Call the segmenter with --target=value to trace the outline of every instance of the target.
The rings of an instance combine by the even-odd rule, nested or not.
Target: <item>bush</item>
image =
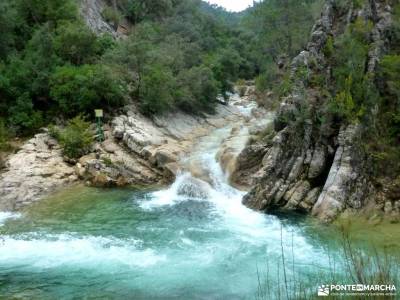
[[[381,79],[385,82],[385,88],[388,111],[390,112],[388,120],[391,126],[388,128],[392,136],[396,136],[400,139],[400,55],[386,55],[382,60],[380,66],[380,75]]]
[[[346,122],[353,122],[368,117],[367,111],[371,110],[379,102],[379,96],[373,80],[370,75],[365,72],[365,67],[368,60],[368,55],[370,44],[370,34],[372,27],[371,22],[358,18],[347,30],[347,31],[334,42],[335,50],[333,54],[333,62],[334,94],[333,100],[330,104],[330,109],[338,117]]]
[[[124,101],[125,88],[123,82],[113,73],[111,69],[104,66],[96,65],[84,65],[80,66],[69,66],[59,67],[51,79],[51,89],[50,93],[53,98],[66,115],[74,115],[82,113],[90,113],[94,109],[102,107],[116,107],[122,105]]]
[[[173,76],[170,70],[160,65],[157,65],[146,68],[140,81],[139,91],[140,103],[140,109],[144,114],[149,115],[160,114],[172,109],[174,107],[174,103],[176,88],[176,84]]]
[[[91,126],[90,122],[85,121],[83,117],[80,115],[68,121],[67,125],[64,129],[60,130],[54,127],[50,127],[50,134],[58,140],[63,150],[64,155],[70,158],[78,158],[88,153],[94,141],[94,135]]]
[[[325,46],[323,49],[323,52],[325,56],[329,59],[334,55],[334,40],[332,36],[328,36]]]
[[[213,72],[208,67],[202,66],[194,67],[188,70],[184,70],[179,74],[178,81],[179,88],[178,93],[178,107],[190,113],[209,112],[213,112],[219,89],[218,82],[214,79]]]
[[[30,134],[34,132],[43,125],[42,112],[34,110],[33,104],[29,94],[25,93],[18,97],[16,101],[9,109],[9,121],[12,125],[16,127],[18,132],[25,134]]]
[[[96,35],[88,28],[82,24],[78,22],[65,22],[59,26],[56,32],[56,36],[54,40],[54,44],[56,51],[59,56],[65,60],[77,65],[88,63],[96,55],[97,51]]]

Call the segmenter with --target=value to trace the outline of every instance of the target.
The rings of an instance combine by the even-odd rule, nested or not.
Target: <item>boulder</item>
[[[175,162],[179,159],[178,158],[175,153],[172,152],[171,149],[160,149],[162,150],[157,150],[153,157],[151,157],[150,161],[155,165],[158,167],[163,168],[166,164]]]
[[[113,153],[117,152],[119,148],[112,140],[108,139],[109,140],[104,141],[102,144],[103,149],[107,152],[109,153]]]
[[[181,183],[178,188],[177,190],[177,194],[181,196],[186,196],[190,198],[205,199],[209,198],[209,193],[210,187],[207,183],[201,180],[191,177],[186,177]]]
[[[321,147],[317,147],[319,148],[316,148],[313,154],[310,164],[308,175],[309,178],[312,179],[316,178],[322,174],[325,168],[326,160],[326,154],[325,150]]]
[[[7,169],[0,176],[0,210],[16,210],[41,199],[61,187],[69,185],[77,181],[74,167],[64,162],[62,152],[56,141],[46,133],[42,133],[36,135],[25,143],[16,154],[9,156],[6,163]]]

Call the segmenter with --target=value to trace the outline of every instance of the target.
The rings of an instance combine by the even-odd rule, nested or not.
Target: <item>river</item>
[[[230,186],[227,178],[216,158],[221,144],[229,135],[233,125],[229,124],[198,140],[192,154],[182,159],[182,165],[202,168],[207,177],[205,181],[195,178],[184,168],[172,186],[159,190],[110,189],[106,190],[77,186],[61,192],[19,213],[0,213],[0,295],[6,298],[42,299],[258,299],[265,283],[275,290],[284,283],[284,278],[307,278],[312,284],[306,288],[317,291],[313,283],[324,284],[321,273],[332,269],[332,264],[340,257],[339,234],[335,227],[322,225],[309,218],[299,215],[270,215],[252,211],[241,204],[244,193]],[[247,131],[244,126],[235,143],[238,148],[243,147],[246,140]],[[341,273],[339,265],[334,271]]]

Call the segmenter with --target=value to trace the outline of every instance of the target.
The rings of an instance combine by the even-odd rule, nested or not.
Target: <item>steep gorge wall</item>
[[[356,9],[351,5],[346,14],[339,14],[337,9],[338,1],[328,0],[325,6],[320,20],[315,24],[307,47],[292,61],[291,70],[293,81],[291,93],[283,99],[275,121],[275,129],[277,133],[273,139],[256,143],[248,146],[239,158],[238,168],[235,172],[253,174],[253,187],[244,199],[244,203],[251,208],[263,211],[273,209],[299,210],[309,212],[324,221],[332,221],[345,209],[358,210],[366,206],[368,202],[376,200],[376,192],[369,178],[369,160],[362,146],[362,133],[364,129],[361,124],[339,125],[333,123],[321,124],[315,116],[326,99],[318,88],[312,87],[295,78],[295,74],[302,68],[312,73],[319,73],[328,78],[332,67],[323,52],[329,37],[337,38],[353,22],[358,18],[370,20],[373,25],[371,33],[371,46],[368,57],[367,73],[374,73],[380,58],[385,52],[387,43],[386,34],[391,22],[391,7],[387,1],[374,0],[366,1],[364,7]],[[398,214],[400,201],[393,201],[391,213]],[[308,116],[304,111],[305,106],[312,113]]]

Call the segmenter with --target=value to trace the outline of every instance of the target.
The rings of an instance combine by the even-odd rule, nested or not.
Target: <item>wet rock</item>
[[[206,183],[205,182],[198,179],[196,179],[192,177],[187,177],[180,185],[177,190],[177,194],[181,196],[186,196],[190,198],[205,199],[209,198],[209,194],[210,186]]]
[[[232,173],[235,168],[237,153],[234,148],[230,147],[223,147],[217,154],[217,159],[221,166],[221,167],[226,174],[232,174]]]
[[[105,174],[100,172],[94,176],[91,182],[91,185],[95,187],[111,187],[116,185],[115,181],[114,181],[109,177]]]
[[[176,178],[179,173],[181,168],[180,167],[178,163],[168,163],[163,166],[164,171],[164,175],[167,180],[171,182],[173,182]]]
[[[263,145],[252,145],[245,148],[239,155],[236,160],[235,168],[231,175],[231,180],[233,184],[239,187],[250,187],[253,183],[254,179],[253,177],[262,167],[260,163],[265,154],[267,150]]]
[[[387,214],[391,213],[393,209],[393,206],[391,201],[386,201],[384,207],[384,212]]]

